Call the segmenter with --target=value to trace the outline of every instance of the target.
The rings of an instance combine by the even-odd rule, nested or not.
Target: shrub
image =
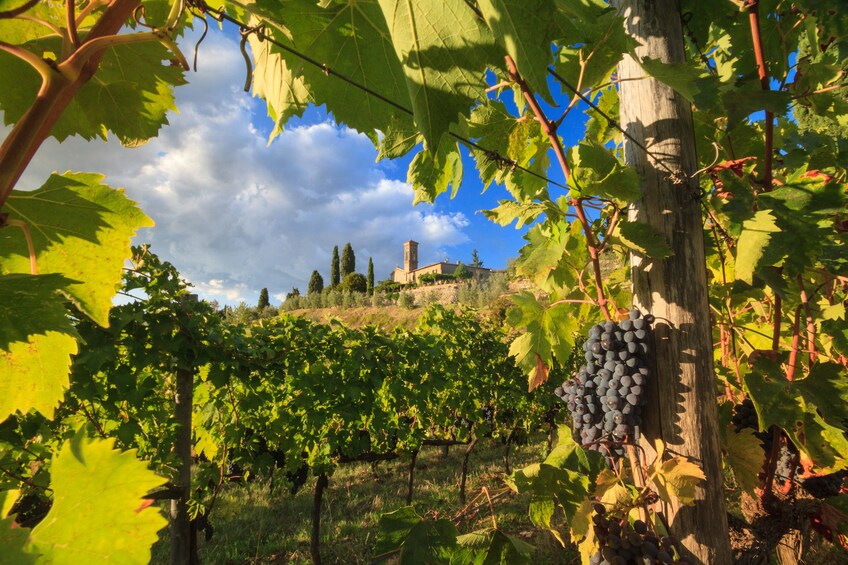
[[[342,279],[341,288],[346,291],[364,293],[367,291],[367,280],[365,276],[360,273],[349,273]]]
[[[403,308],[410,309],[414,308],[415,304],[414,298],[412,294],[407,292],[400,293],[398,300],[398,305]]]

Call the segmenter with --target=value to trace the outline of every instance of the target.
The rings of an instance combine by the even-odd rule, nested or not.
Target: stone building
[[[417,283],[420,276],[427,274],[438,274],[449,275],[454,273],[459,266],[458,262],[454,263],[445,261],[431,264],[419,268],[418,263],[418,242],[410,240],[404,243],[404,262],[403,267],[396,266],[392,273],[391,278],[393,282],[405,284],[410,283]],[[469,272],[476,277],[487,276],[493,271],[483,267],[475,267],[471,265],[464,265]]]

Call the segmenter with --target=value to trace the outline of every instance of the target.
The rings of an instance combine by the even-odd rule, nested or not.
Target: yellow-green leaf
[[[83,563],[150,563],[150,548],[157,539],[157,532],[168,523],[156,507],[141,497],[152,489],[163,484],[165,480],[148,469],[146,464],[136,459],[134,451],[122,452],[114,449],[114,439],[90,440],[80,434],[65,443],[52,463],[51,474],[54,499],[49,514],[33,529],[30,539],[32,551],[41,555],[42,561],[58,565],[77,565]]]

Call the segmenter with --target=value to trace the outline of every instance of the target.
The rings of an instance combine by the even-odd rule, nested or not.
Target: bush
[[[412,294],[407,292],[400,293],[398,300],[398,305],[403,308],[410,309],[414,308],[415,304],[414,298]]]
[[[342,290],[352,292],[365,293],[367,290],[367,280],[365,276],[360,273],[350,273],[345,275],[342,281],[341,286]]]

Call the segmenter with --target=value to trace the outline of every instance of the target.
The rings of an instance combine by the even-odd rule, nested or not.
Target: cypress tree
[[[374,289],[374,273],[373,262],[371,257],[369,257],[368,267],[367,272],[367,294],[373,295]]]
[[[260,310],[266,308],[270,306],[269,297],[267,288],[262,288],[260,292],[259,298],[257,306]]]
[[[331,265],[331,287],[335,287],[339,285],[341,279],[340,272],[338,246],[335,246],[333,250],[332,260]]]
[[[355,272],[355,256],[351,245],[348,241],[343,249],[341,257],[341,278],[344,279],[349,274]]]
[[[308,294],[311,295],[322,292],[324,287],[323,279],[318,271],[314,270],[311,276],[310,280],[308,284]]]

